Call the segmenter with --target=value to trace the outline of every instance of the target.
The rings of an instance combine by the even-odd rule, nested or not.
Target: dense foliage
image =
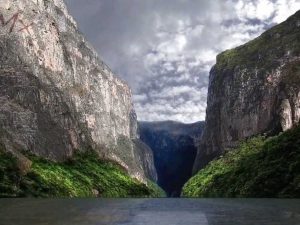
[[[73,159],[63,163],[58,163],[50,161],[33,156],[27,156],[33,162],[25,175],[18,165],[18,160],[10,154],[6,153],[0,151],[0,197],[87,197],[156,197],[161,196],[160,190],[153,184],[145,185],[130,177],[123,168],[116,164],[111,162],[100,161],[96,154],[92,152],[76,155]]]
[[[209,165],[188,181],[184,187],[182,195],[186,197],[280,197],[289,198],[300,197],[300,126],[272,138],[256,137],[244,142],[235,150],[229,152],[219,159],[211,162]]]

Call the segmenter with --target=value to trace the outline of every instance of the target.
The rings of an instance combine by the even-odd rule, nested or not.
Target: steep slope
[[[0,197],[90,197],[161,197],[161,191],[153,185],[146,185],[130,177],[125,170],[115,163],[101,160],[94,151],[87,152],[80,154],[77,153],[73,158],[65,162],[57,163],[30,155],[26,155],[31,163],[26,163],[27,161],[22,161],[11,154],[2,152],[0,148]]]
[[[117,78],[101,60],[79,32],[76,24],[68,13],[63,0],[16,0],[2,0],[0,4],[0,134],[0,142],[4,144],[7,151],[28,150],[37,155],[59,161],[65,160],[72,156],[76,150],[83,150],[90,147],[96,150],[102,158],[115,161],[127,169],[130,174],[141,181],[146,181],[145,168],[155,180],[155,172],[153,168],[153,157],[148,148],[140,148],[133,140],[137,139],[137,122],[131,99],[131,90],[124,82]],[[146,159],[142,159],[145,155]],[[146,160],[147,164],[143,164]]]
[[[299,122],[300,114],[300,11],[284,22],[272,28],[254,40],[246,44],[231,50],[226,51],[217,56],[217,64],[211,69],[208,96],[208,103],[205,129],[198,150],[197,158],[195,162],[194,171],[195,172],[202,168],[212,159],[220,155],[226,150],[237,146],[238,142],[246,138],[259,134],[273,135],[286,130],[292,127]]]
[[[162,122],[140,122],[139,124],[140,138],[153,150],[155,166],[158,174],[158,183],[166,192],[169,197],[179,197],[180,195],[183,184],[191,177],[193,164],[196,156],[197,149],[195,145],[196,140],[201,134],[204,122],[200,122],[192,124],[186,124],[170,121],[166,121]]]
[[[229,152],[223,157],[218,160],[213,161],[187,182],[183,189],[183,196],[188,197],[264,197],[296,198],[300,198],[300,127],[298,127],[272,138],[259,137],[253,138],[243,143],[236,149]]]

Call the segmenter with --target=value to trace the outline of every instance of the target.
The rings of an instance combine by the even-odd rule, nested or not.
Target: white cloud
[[[274,19],[273,18],[273,22],[278,23],[279,23],[285,20],[289,16],[293,14],[298,10],[300,9],[300,0],[279,0],[275,2],[276,6],[276,15]]]
[[[275,9],[275,5],[272,1],[268,0],[260,0],[252,1],[248,0],[248,1],[243,0],[239,0],[235,8],[239,19],[243,20],[252,19],[266,20],[270,18]]]
[[[244,21],[248,19],[258,19],[262,21],[266,20],[270,18],[274,15],[275,15],[271,22],[278,23],[283,22],[289,16],[296,12],[296,11],[300,9],[300,1],[298,0],[275,0],[277,1],[271,0],[239,0],[235,7],[239,19],[240,19]]]
[[[206,100],[209,70],[215,62],[216,55],[220,52],[244,43],[258,36],[266,29],[272,25],[283,21],[289,16],[300,9],[300,0],[216,0],[212,1],[204,0],[192,1],[174,0],[170,1],[160,0],[122,0],[117,1],[99,0],[66,0],[79,22],[80,27],[100,53],[105,62],[118,74],[130,84],[134,93],[134,102],[139,120],[166,120],[170,119],[187,122],[199,121],[205,119]]]
[[[138,94],[140,95],[136,94],[138,95],[133,95],[133,98],[135,102],[137,102],[146,101],[147,99],[147,98],[146,94]]]

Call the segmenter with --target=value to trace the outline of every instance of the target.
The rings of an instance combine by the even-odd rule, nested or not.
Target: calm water
[[[24,199],[2,199],[0,202],[0,224],[3,225],[300,225],[300,200],[242,200],[200,199],[99,199],[50,200]]]

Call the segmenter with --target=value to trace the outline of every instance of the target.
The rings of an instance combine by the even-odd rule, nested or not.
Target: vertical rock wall
[[[194,172],[202,168],[211,160],[221,154],[226,150],[236,146],[240,141],[255,135],[262,134],[272,135],[290,128],[299,122],[300,110],[300,12],[298,12],[285,22],[269,30],[254,40],[244,45],[234,49],[226,51],[217,56],[217,63],[210,72],[207,115],[205,129],[201,140],[195,165],[194,166]]]
[[[140,150],[132,140],[137,138],[137,123],[131,99],[131,91],[127,84],[117,78],[105,64],[98,57],[96,53],[78,30],[76,23],[68,13],[63,0],[1,0],[0,5],[0,130],[2,141],[8,150],[24,149],[29,150],[36,154],[55,160],[63,160],[73,155],[75,149],[84,149],[91,147],[96,150],[105,158],[117,161],[125,167],[134,176],[141,180],[145,180],[145,174],[142,162],[135,152]],[[130,144],[125,149],[122,143],[123,139]]]

